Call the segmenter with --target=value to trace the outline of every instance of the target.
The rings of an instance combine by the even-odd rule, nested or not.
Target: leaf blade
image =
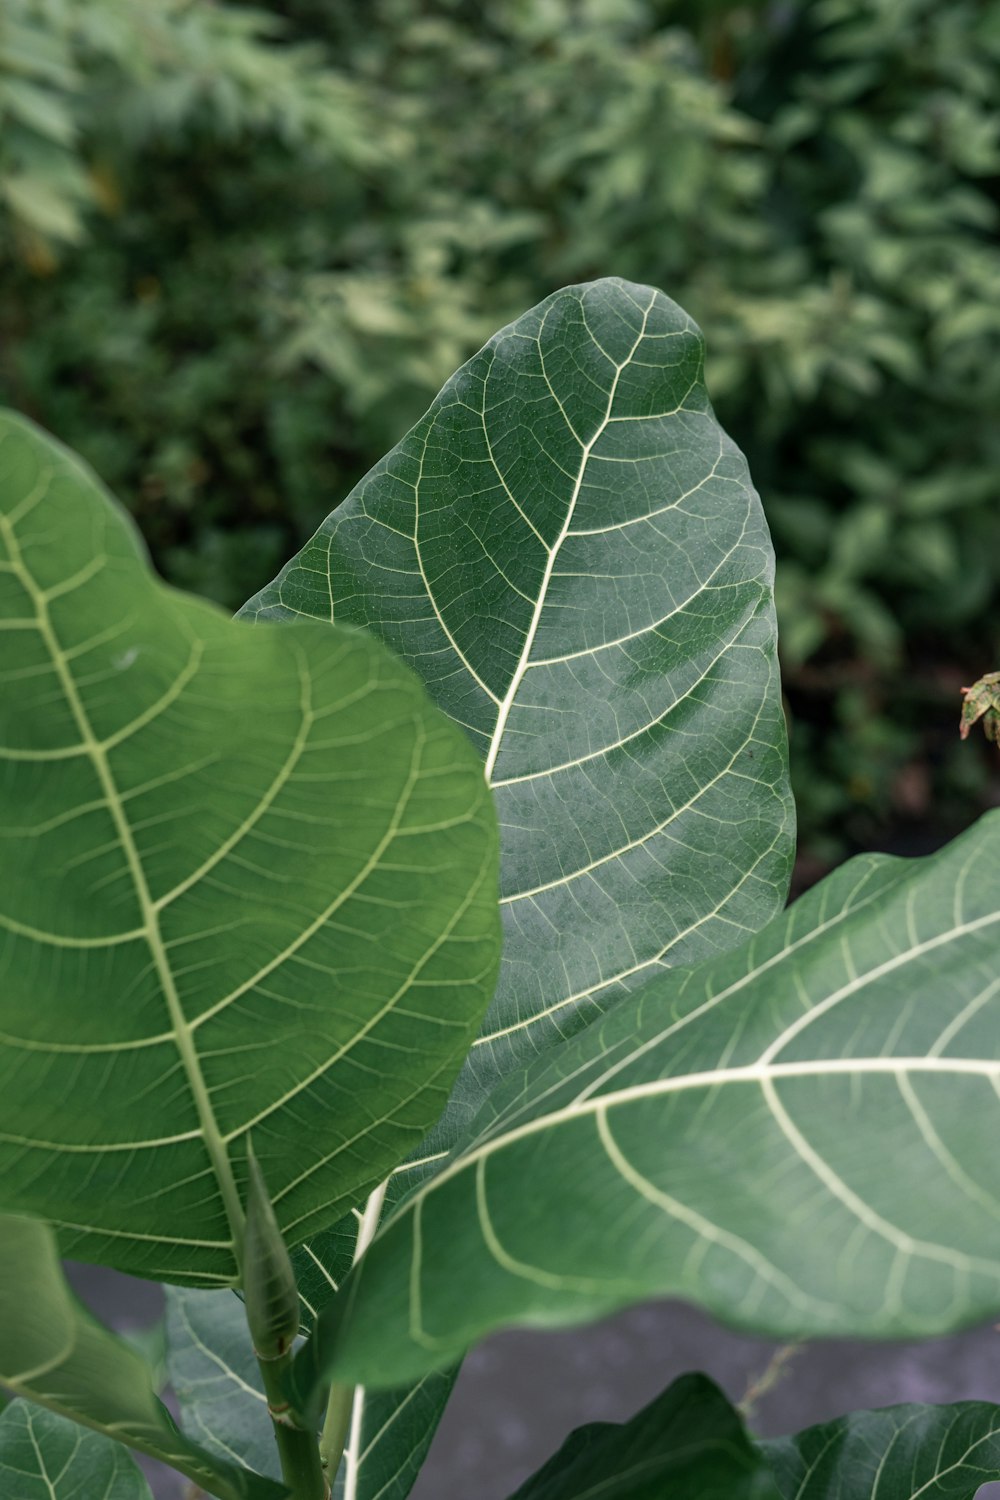
[[[104,1500],[153,1500],[148,1484],[123,1446],[25,1401],[17,1400],[0,1413],[0,1477],[7,1493],[21,1500]]]
[[[918,862],[870,856],[849,863],[735,953],[699,968],[665,976],[498,1093],[450,1164],[397,1209],[359,1269],[350,1316],[325,1353],[340,1379],[383,1380],[392,1344],[392,1368],[416,1374],[452,1359],[487,1329],[511,1323],[575,1322],[648,1295],[680,1295],[699,1302],[729,1322],[778,1335],[929,1336],[990,1315],[1000,1303],[1000,1261],[994,1252],[1000,1188],[987,1122],[1000,1076],[995,1020],[1000,992],[994,961],[1000,920],[1000,816],[990,814],[942,853]]]
[[[54,1235],[41,1221],[0,1215],[0,1318],[5,1332],[0,1352],[0,1381],[22,1396],[56,1414],[166,1462],[224,1500],[280,1500],[285,1486],[221,1459],[191,1443],[177,1430],[167,1410],[154,1395],[149,1368],[135,1350],[102,1326],[74,1299],[62,1276]],[[127,1465],[111,1465],[111,1473],[130,1472]],[[25,1434],[21,1426],[16,1440],[20,1444]],[[98,1455],[105,1450],[101,1446],[88,1450]]]
[[[4,1106],[0,1148],[5,1206],[58,1223],[67,1252],[149,1276],[215,1284],[236,1278],[245,1181],[244,1135],[251,1128],[284,1233],[293,1243],[346,1207],[408,1151],[439,1112],[490,991],[497,949],[492,814],[476,758],[407,672],[358,632],[250,627],[166,589],[150,577],[130,528],[87,470],[21,418],[0,417],[0,615],[9,649],[5,655],[0,761],[5,856],[29,877],[6,885],[1,911],[8,1003],[0,1056]],[[370,1083],[363,1105],[356,1080]]]
[[[691,319],[659,292],[611,279],[558,292],[499,334],[448,382],[426,416],[331,515],[310,543],[241,613],[256,617],[342,619],[372,629],[421,673],[432,695],[478,745],[494,788],[503,832],[501,890],[505,943],[499,986],[473,1056],[454,1090],[448,1116],[425,1149],[448,1149],[494,1084],[527,1057],[565,1037],[665,963],[690,962],[730,946],[781,908],[789,871],[792,817],[774,656],[773,565],[766,525],[741,456],[716,423],[701,378],[703,340]]]
[[[779,1492],[785,1500],[838,1500],[845,1496],[878,1495],[879,1500],[944,1500],[974,1500],[982,1485],[1000,1479],[1000,1408],[991,1403],[970,1401],[944,1406],[902,1405],[874,1411],[862,1411],[808,1429],[793,1436],[764,1442],[760,1446],[776,1477]]]
[[[595,1423],[575,1430],[549,1462],[519,1488],[511,1500],[639,1500],[661,1500],[665,1494],[696,1495],[702,1500],[779,1500],[773,1477],[760,1452],[748,1437],[739,1416],[713,1382],[701,1375],[687,1375],[679,1379],[626,1423]]]

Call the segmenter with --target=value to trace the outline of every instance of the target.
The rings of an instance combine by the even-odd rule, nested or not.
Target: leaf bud
[[[248,1141],[247,1146],[247,1194],[243,1265],[243,1290],[247,1320],[256,1353],[263,1360],[277,1360],[289,1351],[300,1327],[299,1299],[294,1270],[275,1217],[262,1173]]]

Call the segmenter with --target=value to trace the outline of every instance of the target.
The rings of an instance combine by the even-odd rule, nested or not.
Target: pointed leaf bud
[[[288,1352],[300,1327],[299,1299],[294,1270],[276,1220],[261,1171],[248,1140],[247,1147],[247,1194],[243,1273],[243,1289],[247,1320],[256,1353],[263,1360],[276,1360]]]

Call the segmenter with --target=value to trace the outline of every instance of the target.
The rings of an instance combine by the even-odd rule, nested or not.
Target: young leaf
[[[667,1495],[701,1500],[779,1500],[773,1477],[762,1455],[748,1437],[738,1414],[712,1381],[701,1375],[687,1375],[674,1382],[668,1389],[625,1424],[596,1423],[575,1430],[550,1461],[520,1488],[511,1500],[663,1500]]]
[[[465,728],[486,763],[502,826],[503,967],[495,1001],[451,1101],[451,1122],[434,1140],[446,1150],[496,1080],[667,964],[690,963],[731,947],[782,908],[790,869],[792,818],[776,663],[771,541],[744,459],[715,420],[702,379],[703,340],[692,320],[660,292],[611,278],[558,292],[497,335],[448,382],[423,419],[331,515],[303,550],[241,613],[257,617],[335,620],[371,628],[419,672],[437,703]]]
[[[987,1402],[966,1402],[942,1407],[911,1405],[855,1413],[794,1435],[760,1445],[776,1477],[778,1490],[783,1500],[918,1500],[973,1500],[984,1483],[1000,1480],[1000,1407]]]
[[[63,1278],[53,1233],[40,1221],[2,1216],[0,1225],[0,1382],[40,1405],[172,1465],[221,1500],[277,1500],[286,1493],[284,1486],[251,1472],[196,1446],[178,1432],[167,1410],[154,1395],[148,1366],[130,1346],[103,1327],[76,1301]]]
[[[79,463],[20,417],[0,416],[0,624],[4,640],[0,721],[0,824],[9,878],[0,897],[4,1001],[0,1062],[0,1168],[3,1206],[53,1221],[65,1252],[159,1279],[218,1284],[236,1279],[245,1187],[245,1134],[250,1128],[282,1232],[292,1244],[340,1213],[412,1148],[440,1110],[491,992],[497,957],[495,825],[478,758],[405,667],[362,633],[312,625],[252,627],[165,588],[152,577],[127,520]]]
[[[10,1500],[153,1500],[148,1483],[122,1444],[85,1429],[41,1407],[17,1399],[0,1414],[0,1491]]]
[[[377,1237],[342,1301],[345,1325],[307,1351],[313,1370],[333,1369],[338,1379],[387,1384],[449,1363],[486,1330],[514,1322],[552,1325],[587,1318],[648,1295],[681,1295],[735,1324],[783,1336],[917,1336],[934,1334],[995,1314],[1000,1305],[1000,1159],[994,1145],[1000,1134],[1000,811],[934,856],[917,862],[870,855],[851,861],[733,955],[656,980],[498,1092],[448,1166],[409,1197]]]

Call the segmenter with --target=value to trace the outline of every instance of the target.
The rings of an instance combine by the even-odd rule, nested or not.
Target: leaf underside
[[[103,1438],[113,1438],[169,1464],[222,1500],[280,1500],[285,1487],[242,1467],[243,1454],[211,1452],[181,1434],[153,1390],[150,1368],[133,1348],[99,1324],[75,1298],[63,1278],[53,1232],[39,1221],[0,1215],[0,1384],[54,1412],[58,1418],[72,1418],[82,1452],[94,1459],[95,1474],[105,1474],[123,1486],[134,1468],[116,1442],[109,1446],[123,1455],[120,1461],[99,1457],[109,1449]],[[17,1446],[34,1430],[53,1435],[53,1449],[45,1448],[44,1464],[54,1463],[57,1452],[75,1450],[61,1423],[46,1425],[32,1408],[31,1420],[18,1417]],[[95,1445],[83,1428],[90,1428],[103,1436]],[[80,1494],[90,1500],[90,1491],[84,1483]],[[131,1490],[125,1489],[121,1500],[131,1500]]]

